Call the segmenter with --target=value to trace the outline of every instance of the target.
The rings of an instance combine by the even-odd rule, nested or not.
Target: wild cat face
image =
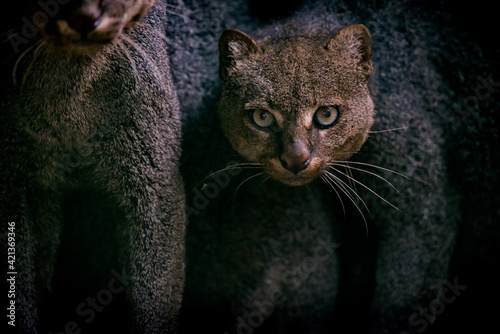
[[[40,31],[45,39],[57,45],[68,47],[74,49],[85,49],[97,47],[112,40],[120,34],[123,29],[141,18],[153,4],[155,0],[57,0],[43,1],[27,0],[31,12],[24,17],[22,34],[20,38],[26,37],[33,31]]]
[[[262,164],[264,169],[272,178],[292,186],[304,185],[321,176],[331,162],[346,160],[359,149],[366,139],[373,121],[374,111],[366,81],[372,72],[370,38],[368,31],[363,25],[345,27],[332,39],[315,39],[299,37],[271,41],[262,46],[240,31],[230,30],[224,32],[220,40],[220,75],[224,82],[223,93],[219,110],[223,129],[234,148],[247,160]]]

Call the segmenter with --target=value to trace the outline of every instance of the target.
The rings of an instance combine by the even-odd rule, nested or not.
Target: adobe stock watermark
[[[332,256],[336,248],[340,247],[340,244],[332,242],[332,237],[328,236],[326,240],[319,240],[317,245],[313,251],[313,255],[305,258],[298,265],[291,269],[285,271],[281,276],[280,281],[288,286],[292,293],[300,288],[306,281],[313,272],[317,270],[319,264],[325,261]],[[268,299],[258,300],[253,301],[254,310],[236,318],[236,334],[252,334],[254,330],[263,325],[264,321],[272,315],[279,306],[286,302],[287,296],[280,290]],[[225,334],[229,334],[227,331]]]
[[[410,326],[415,327],[418,333],[423,333],[427,329],[429,325],[433,323],[436,317],[444,312],[447,305],[452,303],[460,296],[463,291],[467,289],[467,286],[459,283],[456,276],[453,281],[454,282],[446,281],[444,290],[441,296],[431,301],[427,308],[422,308],[417,312],[412,313],[409,318],[408,322]],[[403,331],[398,334],[410,334],[409,332]]]
[[[124,268],[120,273],[113,269],[110,273],[114,276],[109,281],[107,287],[98,291],[95,296],[86,298],[86,300],[77,305],[75,312],[78,317],[77,320],[68,321],[64,326],[64,330],[53,333],[49,331],[49,334],[80,334],[82,331],[81,324],[89,324],[93,322],[100,312],[104,311],[107,306],[112,303],[114,297],[124,291],[131,281],[132,277],[125,273]]]
[[[29,41],[39,34],[39,27],[44,26],[48,23],[49,19],[54,17],[60,12],[60,6],[68,4],[71,0],[39,0],[36,5],[41,9],[34,13],[31,20],[25,16],[21,18],[21,26],[20,33],[8,32],[7,34],[7,38],[10,42],[15,53],[19,52],[21,45],[29,43]]]
[[[477,79],[477,83],[473,93],[462,100],[446,112],[453,114],[455,122],[453,126],[456,129],[459,125],[462,122],[473,115],[474,113],[478,111],[481,103],[489,99],[493,93],[495,93],[500,86],[500,82],[494,81],[491,73],[485,78],[480,75]]]
[[[197,187],[193,189],[194,196],[191,205],[187,205],[186,210],[187,218],[194,214],[197,215],[208,206],[211,200],[217,197],[220,193],[230,182],[231,178],[239,174],[243,171],[243,167],[239,167],[239,163],[236,161],[229,161],[226,166],[226,167],[219,171],[214,173],[211,172],[210,177],[211,181],[203,183],[203,185],[200,190]]]

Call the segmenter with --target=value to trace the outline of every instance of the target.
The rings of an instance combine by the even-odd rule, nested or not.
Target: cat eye
[[[321,129],[325,129],[334,125],[339,121],[340,115],[339,108],[336,106],[329,106],[325,107],[320,107],[316,112],[313,119],[315,126]]]
[[[275,118],[272,113],[271,113],[264,109],[255,109],[250,111],[250,117],[254,124],[261,128],[268,128],[272,126],[275,122]]]

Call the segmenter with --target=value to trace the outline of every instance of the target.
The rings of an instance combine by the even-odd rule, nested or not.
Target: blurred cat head
[[[367,138],[374,116],[374,107],[370,95],[367,81],[372,72],[371,53],[371,36],[364,25],[352,25],[341,30],[332,38],[320,38],[298,37],[270,39],[261,45],[243,32],[236,30],[226,30],[219,40],[220,62],[219,72],[223,82],[223,90],[219,111],[222,127],[234,149],[251,162],[261,163],[265,171],[274,179],[292,186],[304,185],[321,176],[331,162],[346,160],[358,151]]]
[[[20,0],[25,4],[14,7],[15,11],[12,15],[11,22],[16,24],[16,34],[12,34],[9,39],[15,49],[31,41],[33,37],[41,35],[45,40],[54,45],[64,47],[71,50],[83,51],[99,47],[115,39],[125,28],[130,26],[144,16],[150,7],[154,4],[155,0],[48,0],[44,1],[32,0]]]

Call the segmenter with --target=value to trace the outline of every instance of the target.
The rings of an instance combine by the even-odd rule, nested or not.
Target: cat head
[[[84,50],[96,48],[116,38],[124,29],[140,19],[148,10],[154,4],[155,0],[50,0],[46,1],[30,0],[25,0],[28,4],[29,12],[25,12],[21,22],[22,26],[21,33],[18,37],[20,42],[31,37],[35,32],[40,32],[43,37],[50,42],[73,50]]]
[[[219,40],[220,63],[219,72],[224,84],[219,110],[222,127],[233,148],[249,161],[262,164],[265,171],[274,179],[292,186],[304,185],[321,176],[331,162],[346,160],[358,151],[367,138],[369,130],[373,123],[374,112],[367,81],[372,72],[371,53],[371,36],[364,25],[353,25],[342,29],[333,37],[322,38],[296,37],[267,40],[261,45],[243,32],[236,30],[226,30]]]

